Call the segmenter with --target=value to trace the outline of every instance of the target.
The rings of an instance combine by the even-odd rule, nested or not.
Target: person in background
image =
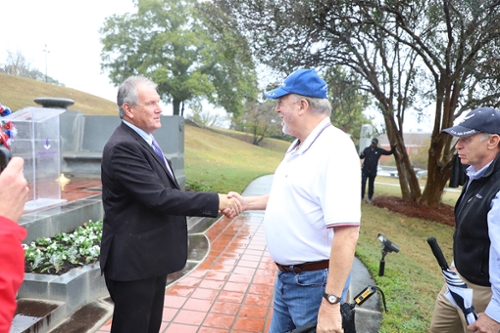
[[[187,192],[181,190],[169,161],[165,157],[152,133],[161,127],[161,116],[160,99],[154,82],[142,76],[131,76],[119,87],[117,101],[121,122],[104,147],[101,169],[102,197],[104,210],[103,229],[100,258],[100,264],[110,296],[114,303],[114,309],[111,332],[116,333],[158,333],[161,326],[167,274],[181,270],[185,265],[187,258],[187,225],[186,216],[217,216],[219,211],[228,208],[240,211],[242,206],[237,199],[230,199],[223,194]]]
[[[453,236],[453,254],[454,260],[451,265],[467,285],[473,292],[472,304],[478,315],[477,322],[468,326],[462,311],[454,306],[445,296],[446,283],[437,296],[430,329],[431,333],[455,333],[459,332],[496,333],[500,332],[500,146],[500,111],[493,108],[482,107],[469,112],[460,124],[443,130],[443,132],[458,138],[455,148],[462,164],[468,165],[466,183],[455,206],[455,228]]]
[[[14,156],[0,175],[0,283],[0,333],[9,333],[16,308],[16,294],[22,283],[24,278],[24,251],[22,247],[21,241],[25,239],[28,231],[17,224],[23,212],[24,206],[28,197],[29,189],[25,178],[22,171],[24,163],[24,159]]]
[[[275,173],[270,194],[257,197],[243,197],[233,191],[228,194],[238,198],[242,203],[243,210],[265,210],[264,224],[268,251],[279,269],[275,286],[273,315],[269,333],[284,333],[309,323],[317,323],[316,332],[343,332],[340,308],[342,291],[347,288],[359,231],[361,214],[359,184],[361,178],[358,158],[354,144],[348,135],[330,123],[331,106],[327,96],[327,84],[318,75],[314,69],[299,69],[288,76],[280,87],[265,94],[267,98],[278,99],[276,111],[282,118],[282,131],[297,138],[291,145]]]
[[[389,155],[393,154],[393,148],[389,151],[382,148],[378,147],[378,138],[373,138],[371,142],[370,146],[366,147],[361,153],[359,157],[364,160],[362,167],[361,192],[361,199],[364,201],[367,178],[368,180],[368,198],[367,202],[370,203],[372,202],[374,191],[374,182],[377,175],[377,171],[378,165],[379,160],[382,155]]]

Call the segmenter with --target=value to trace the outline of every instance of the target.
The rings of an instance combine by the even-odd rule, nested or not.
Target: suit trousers
[[[467,323],[462,311],[454,306],[446,297],[445,293],[447,289],[446,283],[438,294],[436,300],[431,322],[430,331],[432,333],[471,333],[467,329]],[[473,304],[476,314],[480,312],[484,312],[491,299],[492,295],[491,287],[482,286],[471,283],[462,277],[463,281],[467,284],[468,288],[473,289]]]
[[[372,200],[374,192],[374,182],[376,177],[376,173],[370,173],[363,170],[362,173],[361,194],[361,198],[363,201],[365,194],[366,184],[368,178],[368,200]]]
[[[167,275],[154,278],[145,279],[130,281],[117,281],[105,277],[105,281],[112,300],[114,303],[114,308],[111,333],[158,333],[161,326]]]

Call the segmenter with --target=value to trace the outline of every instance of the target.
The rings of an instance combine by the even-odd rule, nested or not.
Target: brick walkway
[[[248,216],[241,216],[234,219],[222,218],[204,233],[210,242],[210,252],[201,264],[177,282],[167,287],[164,306],[163,321],[160,333],[230,333],[267,332],[272,314],[272,298],[276,267],[266,251],[262,217]],[[97,332],[102,333],[111,331],[111,320]]]
[[[235,219],[221,218],[203,233],[209,240],[210,246],[208,254],[197,267],[177,281],[167,286],[162,325],[159,333],[267,333],[272,313],[273,287],[277,268],[267,252],[265,242],[262,212],[245,212]],[[356,328],[359,333],[377,332],[382,318],[379,297],[375,295],[356,311]],[[69,202],[101,193],[101,180],[72,179],[61,192],[61,197]],[[375,284],[366,268],[359,260],[355,260],[353,268],[353,278],[350,285],[356,293],[368,285]],[[272,175],[260,177],[249,184],[243,195],[261,195],[269,192],[272,179]],[[97,330],[98,333],[110,332],[111,320]]]

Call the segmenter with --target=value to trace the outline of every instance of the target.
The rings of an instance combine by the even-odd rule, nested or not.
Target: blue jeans
[[[304,271],[300,273],[278,271],[278,276],[275,283],[274,305],[272,321],[270,326],[269,333],[285,333],[308,323],[317,323],[317,318],[328,276],[328,269],[320,269],[322,270]],[[349,275],[341,297],[343,302],[346,298],[351,276]]]

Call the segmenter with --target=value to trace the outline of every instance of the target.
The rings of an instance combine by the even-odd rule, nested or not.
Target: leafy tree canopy
[[[357,88],[370,94],[383,117],[390,142],[397,147],[395,155],[403,198],[435,206],[440,203],[444,187],[451,174],[452,138],[441,133],[442,129],[452,126],[454,121],[461,113],[479,106],[490,106],[499,107],[500,103],[498,86],[500,79],[500,1],[432,0],[392,0],[384,1],[348,0],[241,0],[213,0],[214,5],[233,16],[237,24],[233,26],[248,38],[253,52],[259,60],[276,69],[287,71],[299,67],[320,67],[342,66],[357,74]],[[429,151],[427,183],[423,195],[404,144],[403,130],[405,110],[418,109],[430,104],[435,104],[435,119]]]
[[[361,128],[364,124],[372,124],[372,120],[363,115],[363,111],[369,106],[370,102],[369,94],[361,94],[358,88],[360,81],[356,74],[345,70],[339,66],[326,68],[324,78],[328,84],[329,90],[328,89],[329,98],[332,104],[332,111],[331,120],[332,124],[341,129],[345,132],[350,134],[355,143],[359,144]]]
[[[245,132],[250,134],[253,136],[253,140],[252,144],[259,145],[265,137],[271,137],[269,136],[280,137],[281,135],[281,119],[275,111],[276,105],[276,101],[270,99],[261,103],[257,102],[248,102],[246,105],[246,110],[240,117],[233,119],[232,127],[239,131]]]
[[[109,77],[114,84],[119,85],[130,75],[146,75],[158,84],[158,91],[163,101],[172,103],[174,115],[183,115],[184,102],[204,98],[215,105],[222,106],[227,112],[235,114],[241,113],[245,99],[254,97],[256,93],[256,78],[253,61],[245,54],[246,48],[233,49],[229,38],[223,39],[220,35],[208,30],[196,6],[196,0],[136,0],[137,13],[118,15],[114,15],[106,19],[101,30],[103,49],[101,53],[102,69],[109,71]]]

